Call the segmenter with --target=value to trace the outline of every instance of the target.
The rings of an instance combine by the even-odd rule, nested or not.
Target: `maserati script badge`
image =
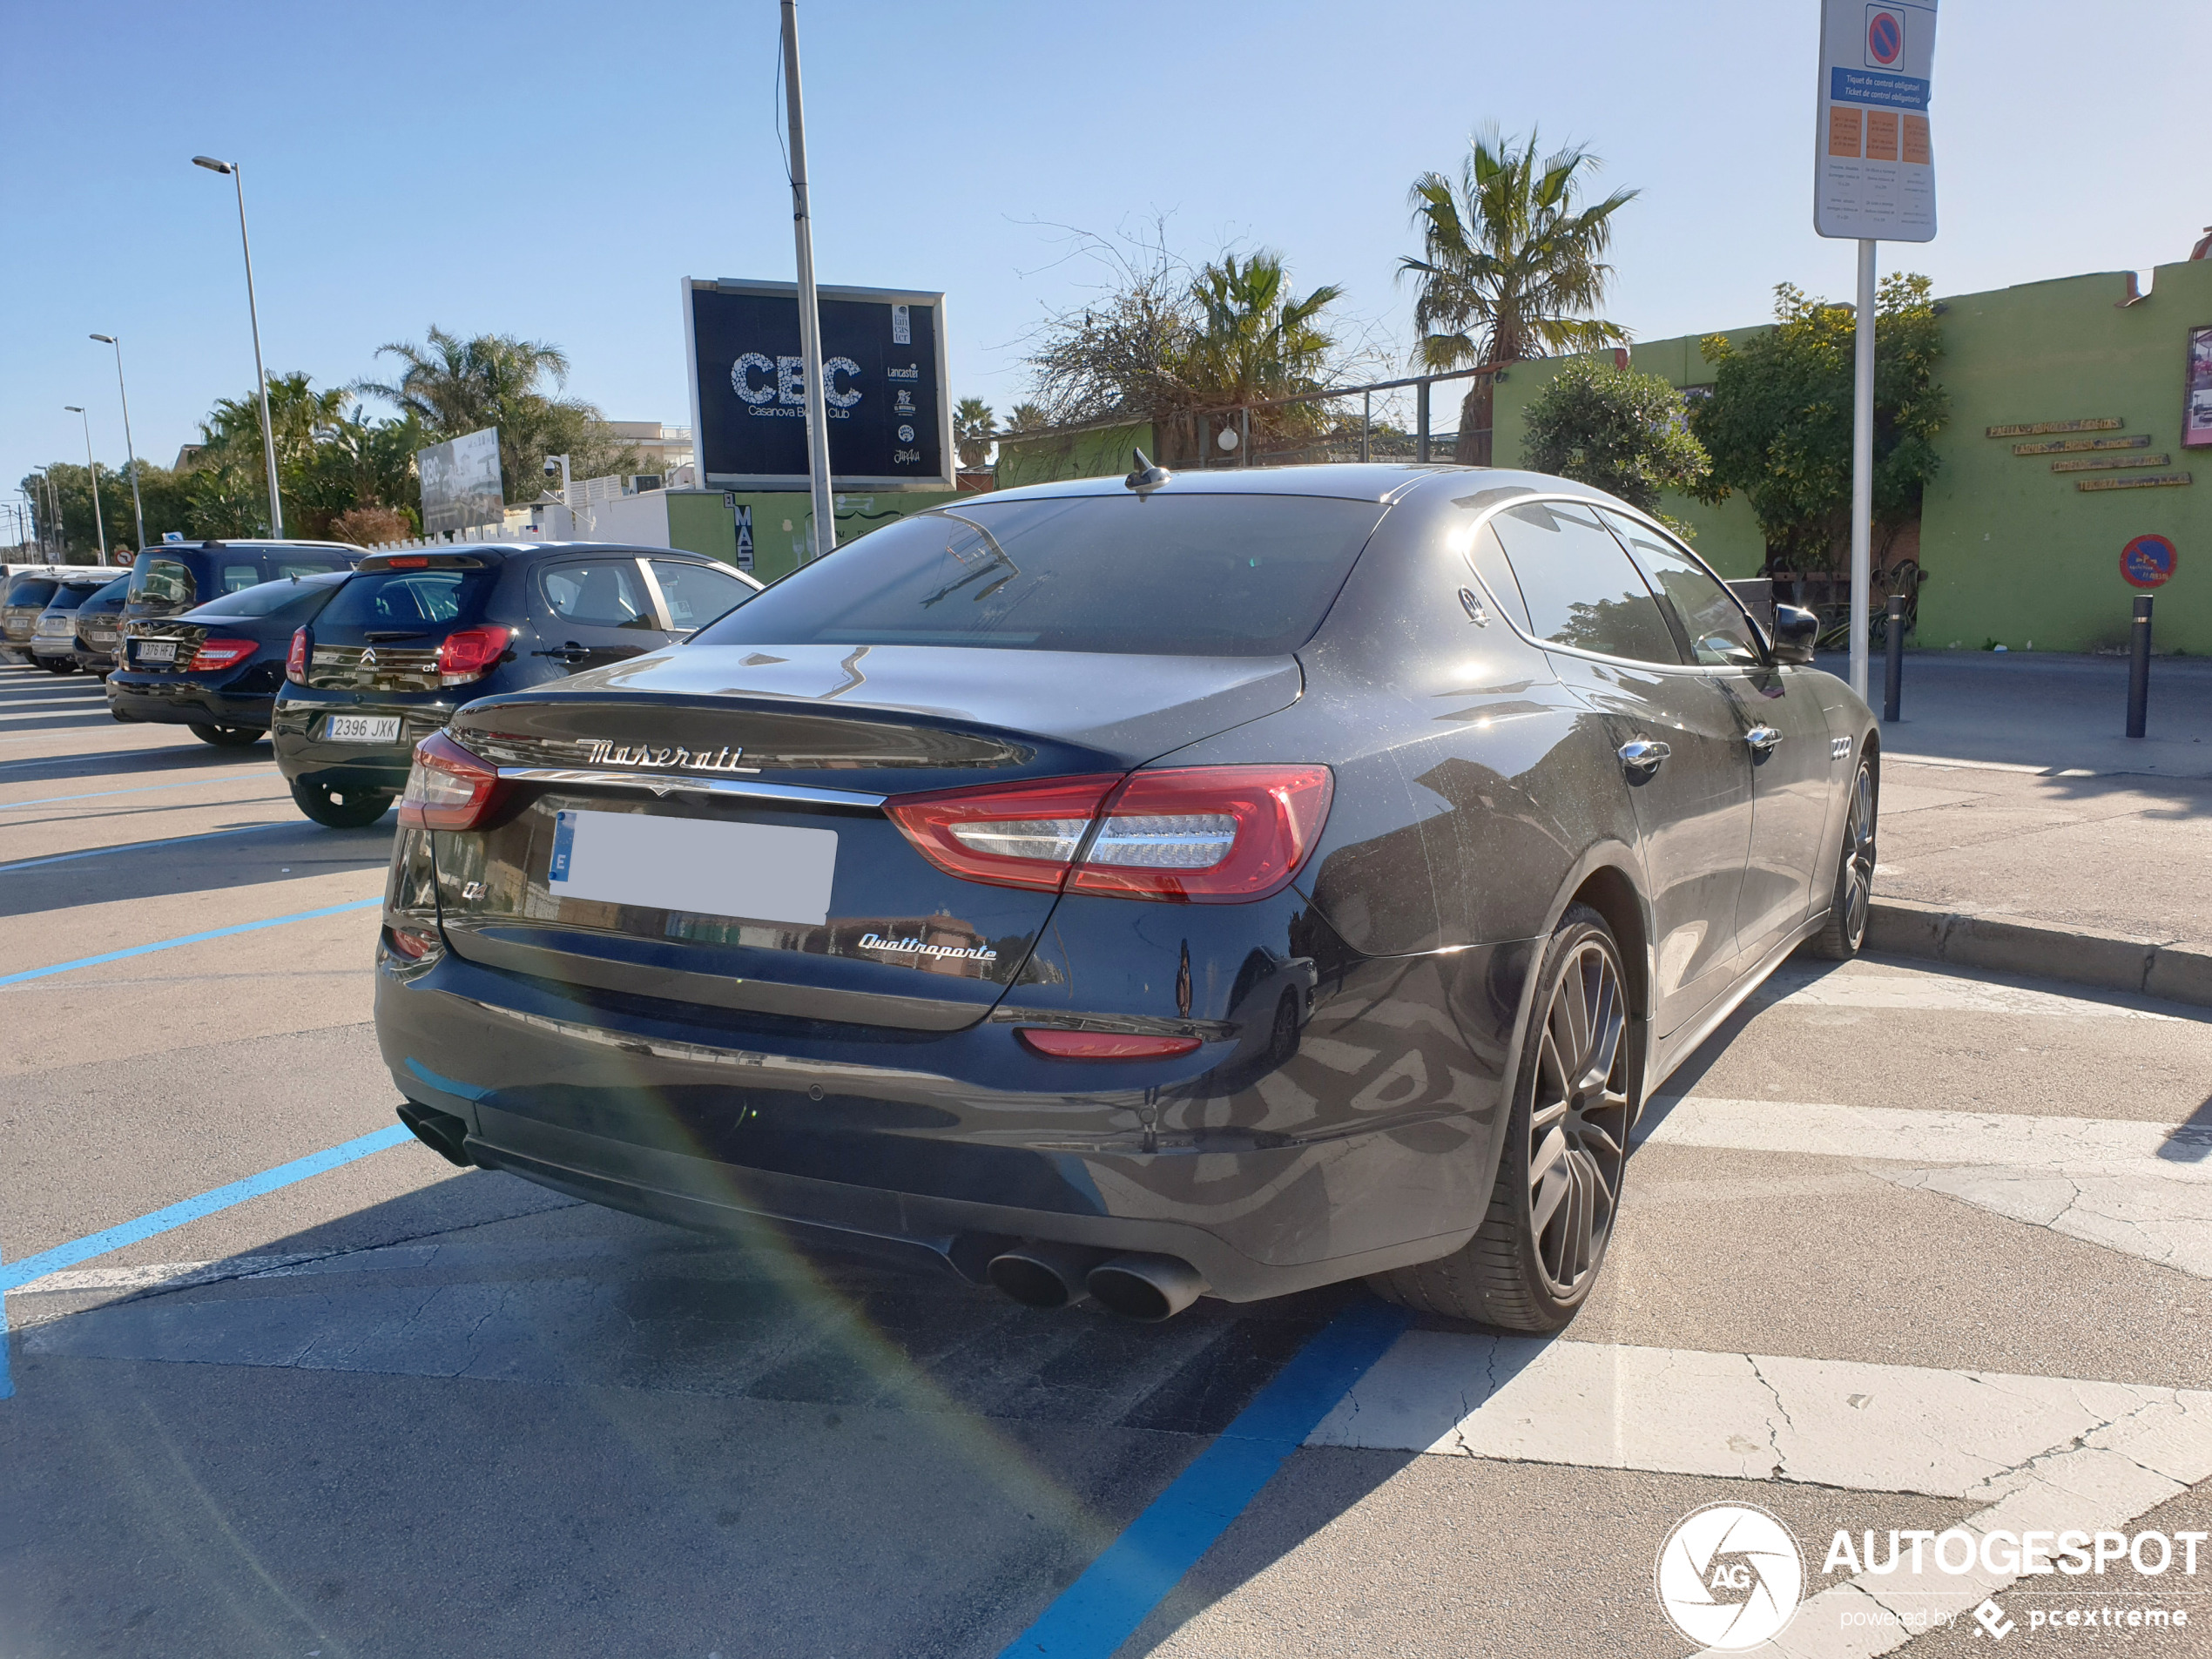
[[[760,768],[740,765],[744,752],[742,746],[694,752],[680,746],[659,747],[644,745],[619,745],[607,740],[590,740],[583,745],[585,759],[590,765],[725,773],[757,772]]]

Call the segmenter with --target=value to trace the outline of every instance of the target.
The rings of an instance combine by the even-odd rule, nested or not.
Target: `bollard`
[[[1892,594],[1887,600],[1886,612],[1885,707],[1883,718],[1885,723],[1898,722],[1901,717],[1902,644],[1905,629],[1905,598]]]
[[[2141,594],[2134,597],[2131,640],[2127,720],[2127,737],[2141,739],[2146,734],[2148,692],[2152,628],[2153,597],[2149,594]]]

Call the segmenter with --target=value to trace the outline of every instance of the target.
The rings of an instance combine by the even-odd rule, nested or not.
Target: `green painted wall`
[[[1150,455],[1157,455],[1152,428],[1149,421],[1023,441],[1000,439],[996,463],[996,488],[1002,489],[1030,484],[1086,477],[1125,475],[1131,469],[1131,450],[1141,447]]]
[[[2175,577],[2158,591],[2155,631],[2159,651],[2212,654],[2212,450],[2179,448],[2188,330],[2212,324],[2212,260],[2159,266],[2146,296],[2126,306],[2126,273],[2096,273],[1946,299],[1940,381],[1951,395],[1951,416],[1936,445],[1943,464],[1924,496],[1919,558],[1925,572],[1916,645],[1978,648],[1993,640],[2011,648],[2086,651],[2124,645],[2134,590],[2117,573],[2121,546],[2145,532],[2168,535],[2180,552]],[[2143,469],[2190,473],[2190,486],[2083,492],[2074,486],[2086,473],[2054,473],[2052,462],[2086,456],[2014,456],[2015,438],[1988,439],[1987,427],[2100,417],[2123,421],[2116,435],[2148,435],[2148,455],[2169,455],[2171,467]],[[1698,550],[1727,576],[1751,575],[1764,560],[1764,537],[1740,496],[1716,509],[1670,496],[1661,510],[1693,528]],[[1561,358],[1514,365],[1497,390],[1495,454],[1501,467],[1522,464],[1526,405],[1566,362]],[[1696,335],[1635,344],[1630,364],[1687,388],[1712,383]],[[1724,331],[1739,342],[1759,330]]]
[[[735,502],[751,507],[754,537],[754,577],[770,583],[798,567],[813,516],[811,496],[804,492],[737,492]],[[736,563],[735,518],[721,490],[671,491],[668,497],[671,545]],[[842,493],[836,496],[835,529],[840,545],[892,519],[957,500],[957,492],[897,492],[873,494]]]

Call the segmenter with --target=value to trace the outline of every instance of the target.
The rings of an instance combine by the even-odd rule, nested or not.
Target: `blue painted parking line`
[[[234,777],[213,776],[156,786],[147,786],[10,803],[0,803],[0,811],[12,810],[141,792],[192,787],[203,787],[239,779]],[[257,800],[246,802],[227,802],[210,803],[216,806],[260,804]],[[270,797],[260,799],[275,800],[282,798]]]
[[[379,896],[286,915],[239,924],[0,976],[0,988],[82,968],[98,966],[299,921],[305,921],[381,907],[383,899]]]
[[[0,1264],[0,1401],[11,1397],[14,1391],[9,1366],[5,1292],[99,1255],[132,1244],[413,1139],[406,1127],[396,1124],[265,1171],[10,1264]]]
[[[1341,1313],[1298,1353],[1220,1434],[1030,1626],[1003,1650],[999,1659],[1109,1659],[1231,1524],[1343,1396],[1389,1348],[1411,1321],[1405,1311],[1365,1298]]]
[[[0,865],[0,876],[63,862],[136,851],[149,850],[280,828],[295,827],[305,819],[287,819],[272,823],[250,826],[208,833],[124,844]]]
[[[403,1125],[396,1124],[194,1197],[119,1224],[0,1267],[0,1293],[97,1256],[132,1244],[214,1213],[412,1140],[412,1135]]]

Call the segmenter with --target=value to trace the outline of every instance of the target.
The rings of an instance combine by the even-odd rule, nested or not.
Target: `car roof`
[[[1612,498],[1574,481],[1524,470],[1462,466],[1440,462],[1348,462],[1291,466],[1220,467],[1201,469],[1170,469],[1168,480],[1145,493],[1155,495],[1257,495],[1322,497],[1391,503],[1437,479],[1455,481],[1452,488],[1478,482],[1481,491],[1572,494],[1609,502]],[[1132,493],[1120,476],[1110,475],[1019,487],[964,498],[973,505],[989,502]]]
[[[435,543],[422,547],[390,549],[372,552],[361,563],[369,574],[391,568],[388,560],[489,556],[493,562],[502,562],[516,556],[542,553],[615,553],[639,556],[688,557],[718,564],[711,556],[678,548],[584,541],[541,540],[535,539]]]
[[[367,551],[354,544],[330,541],[295,538],[215,537],[192,541],[155,543],[139,550],[140,553],[161,553],[166,550],[210,550],[221,548],[260,549],[300,549],[357,553]]]

